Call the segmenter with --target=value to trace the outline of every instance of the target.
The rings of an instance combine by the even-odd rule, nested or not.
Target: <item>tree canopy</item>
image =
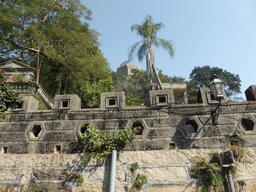
[[[190,77],[191,81],[186,83],[188,83],[189,93],[190,100],[193,101],[196,99],[196,95],[197,93],[195,90],[195,85],[199,88],[208,86],[214,74],[220,76],[226,85],[226,91],[227,97],[233,96],[239,93],[241,93],[240,89],[241,85],[241,81],[239,75],[236,75],[217,67],[212,67],[212,68],[208,66],[200,67],[199,66],[194,68],[190,74]]]
[[[82,99],[86,107],[89,103],[85,99],[86,95],[81,95],[81,90],[85,85],[90,88],[96,86],[97,82],[107,79],[108,83],[106,90],[111,90],[111,73],[108,67],[108,63],[99,49],[98,34],[95,30],[90,29],[88,23],[91,19],[91,11],[81,4],[79,0],[9,0],[0,2],[0,58],[6,59],[13,58],[21,60],[37,68],[37,83],[40,81],[46,89],[52,96],[56,93],[77,93]]]
[[[153,50],[153,45],[157,46],[157,47],[161,46],[168,51],[171,57],[175,56],[174,55],[174,48],[172,43],[171,42],[157,37],[157,33],[160,29],[164,27],[164,24],[160,22],[161,23],[154,23],[153,20],[152,16],[148,15],[147,15],[144,22],[140,25],[136,24],[132,25],[131,30],[133,31],[137,31],[137,34],[141,36],[143,39],[132,46],[129,52],[129,60],[132,60],[134,54],[137,52],[138,60],[143,62],[143,58],[146,57],[147,70],[149,79],[152,79],[153,75],[154,72],[158,83],[160,87],[160,89],[163,89],[160,78],[159,78],[156,66],[155,65],[155,60]]]
[[[116,74],[118,73],[112,72],[113,78],[113,82],[115,87],[115,91],[124,91],[126,95],[126,103],[130,106],[140,105],[140,104],[144,102],[149,91],[151,85],[150,83],[150,79],[147,74],[147,71],[141,71],[136,69],[132,69],[131,74],[129,77],[125,76]],[[162,83],[184,83],[184,79],[182,78],[176,77],[172,77],[163,74],[162,70],[159,70],[159,77]],[[157,82],[155,77],[153,77],[153,82]]]

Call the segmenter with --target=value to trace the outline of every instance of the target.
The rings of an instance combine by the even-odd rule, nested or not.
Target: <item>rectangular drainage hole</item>
[[[169,143],[169,145],[168,149],[171,150],[175,149],[175,143]]]
[[[61,153],[61,145],[56,145],[55,148],[55,153]]]
[[[2,153],[6,154],[7,152],[8,147],[7,149],[7,147],[3,147],[2,149]]]

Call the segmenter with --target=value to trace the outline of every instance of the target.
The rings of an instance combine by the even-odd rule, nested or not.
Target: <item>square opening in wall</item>
[[[167,104],[167,95],[157,95],[157,102],[160,104]]]
[[[115,106],[116,104],[116,99],[114,98],[110,99],[109,100],[109,106]]]
[[[17,109],[22,109],[23,103],[23,102],[17,104]]]
[[[118,97],[110,97],[106,98],[106,108],[111,108],[118,107]]]
[[[1,151],[4,155],[5,154],[7,153],[7,149],[9,149],[7,147],[3,147]]]
[[[216,100],[213,94],[214,93],[210,93],[211,100]]]
[[[175,149],[175,143],[169,143],[169,145],[168,149],[171,150]]]
[[[61,145],[55,145],[55,150],[54,148],[55,153],[61,153]]]
[[[23,102],[19,103],[16,103],[12,105],[11,106],[12,109],[22,109],[23,103]]]
[[[69,106],[70,100],[62,100],[61,103],[61,107],[64,108],[69,108]]]

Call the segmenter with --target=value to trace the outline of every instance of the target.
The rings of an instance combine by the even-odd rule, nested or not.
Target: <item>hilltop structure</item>
[[[117,74],[122,75],[128,76],[132,74],[132,69],[136,69],[142,71],[142,69],[138,66],[132,64],[128,61],[126,61],[122,63],[117,69]]]

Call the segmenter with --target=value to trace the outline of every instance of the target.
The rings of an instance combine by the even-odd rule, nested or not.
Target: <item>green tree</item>
[[[115,91],[124,91],[127,96],[126,98],[126,102],[130,105],[141,105],[142,102],[144,102],[149,91],[151,84],[150,85],[150,80],[147,74],[147,71],[141,71],[136,69],[132,69],[132,71],[131,75],[127,77],[127,76],[118,75],[117,73],[113,72],[112,72],[114,87],[115,87]],[[179,77],[171,77],[162,73],[162,70],[159,70],[159,77],[162,83],[184,83],[184,79]],[[156,77],[153,77],[153,81],[156,81]]]
[[[111,74],[108,67],[108,63],[99,49],[98,34],[95,30],[90,29],[88,23],[91,19],[91,11],[81,4],[79,0],[9,0],[0,2],[0,57],[5,59],[12,58],[23,60],[27,63],[35,67],[37,72],[36,79],[37,83],[41,82],[47,91],[51,92],[51,95],[63,93],[78,93],[81,97],[80,91],[85,82],[92,87],[95,87],[95,83],[105,79],[111,78]],[[111,90],[111,86],[107,87]]]
[[[145,21],[141,24],[143,25],[137,25],[139,24],[132,25],[131,30],[133,31],[137,31],[137,34],[141,36],[143,39],[132,46],[130,51],[129,54],[129,60],[132,60],[134,54],[137,52],[138,59],[139,61],[143,61],[143,59],[146,55],[146,60],[148,76],[151,80],[152,78],[154,73],[156,77],[157,81],[161,90],[163,87],[156,68],[153,50],[153,45],[158,46],[156,47],[161,46],[168,51],[171,57],[175,56],[174,55],[174,48],[172,43],[163,39],[159,38],[157,38],[157,32],[163,27],[164,27],[163,23],[154,23],[153,20],[152,16],[148,15],[147,14]]]
[[[11,90],[8,86],[4,70],[0,68],[0,119],[4,117],[3,112],[10,106],[16,103],[20,103],[21,102],[21,98],[18,93],[15,92]]]
[[[213,67],[206,66],[202,67],[195,67],[190,74],[190,78],[192,82],[188,83],[190,84],[189,89],[189,96],[193,101],[196,96],[197,93],[194,91],[195,87],[196,84],[198,88],[207,87],[209,84],[214,74],[215,74],[221,77],[226,85],[226,93],[228,98],[242,92],[240,90],[241,83],[241,79],[240,81],[239,75],[235,75],[227,71],[217,67]]]

